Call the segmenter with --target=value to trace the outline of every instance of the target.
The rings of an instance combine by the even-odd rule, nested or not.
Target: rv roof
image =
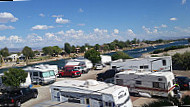
[[[87,81],[81,80],[62,80],[64,81],[59,81],[54,83],[52,86],[67,87],[77,88],[83,90],[87,90],[97,92],[98,90],[98,93],[112,94],[115,91],[120,88],[124,88],[126,87],[118,86],[113,84],[109,84],[102,82],[101,82],[94,80],[85,80]],[[91,82],[93,83],[89,83],[89,84],[90,85],[86,84],[86,82]],[[68,90],[71,91],[73,90]]]
[[[36,70],[37,71],[45,72],[50,70],[54,70],[55,68],[53,66],[55,66],[55,65],[48,65],[48,64],[43,65],[42,63],[41,65],[37,65],[33,67],[27,67],[27,68],[25,68],[23,70]],[[53,67],[53,68],[52,68]]]
[[[123,71],[125,72],[120,72],[116,74],[130,74],[143,75],[151,75],[160,76],[164,76],[173,75],[173,73],[168,71],[169,72],[149,72],[147,71],[143,72],[133,71]]]

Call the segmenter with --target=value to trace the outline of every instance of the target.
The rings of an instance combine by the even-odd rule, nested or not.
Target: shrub
[[[111,56],[112,58],[112,60],[123,59],[131,59],[133,57],[131,57],[127,54],[121,51],[119,51],[117,52]]]

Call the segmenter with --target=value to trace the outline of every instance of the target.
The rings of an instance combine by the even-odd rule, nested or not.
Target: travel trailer
[[[64,81],[59,81],[50,86],[51,98],[52,101],[67,102],[71,102],[76,103],[85,104],[91,107],[132,107],[132,103],[129,95],[128,88],[126,87],[119,86],[112,84],[108,84],[103,82],[99,82],[95,80],[85,80],[87,81],[81,80],[62,80]]]
[[[23,87],[28,87],[32,84],[31,81],[30,74],[28,73],[25,83],[21,83],[20,86]],[[0,89],[6,88],[5,87],[3,84],[3,80],[2,77],[4,74],[5,73],[1,73],[0,76]]]
[[[171,71],[172,73],[172,61],[171,56],[165,56],[161,57],[154,57],[138,58],[124,60],[120,60],[114,61],[111,63],[111,67],[112,69],[123,70],[133,70],[135,71],[139,69],[143,69],[147,71],[153,72],[158,71]]]
[[[101,63],[104,64],[110,63],[112,61],[111,56],[107,55],[100,55],[101,59]]]
[[[54,71],[53,69],[48,67],[48,65],[36,65],[38,66],[24,68],[23,70],[24,70],[29,73],[31,78],[31,82],[34,84],[43,84],[41,85],[45,84],[52,83],[56,81],[55,69]]]
[[[93,65],[91,61],[87,59],[83,58],[74,58],[76,59],[71,59],[66,61],[67,66],[69,63],[70,62],[80,62],[79,66],[83,66],[89,70],[93,67]]]
[[[174,81],[175,81],[174,74],[171,72],[149,72],[141,70],[137,71],[128,71],[120,72],[115,75],[114,81],[116,85],[125,86],[129,88],[129,92],[134,93],[136,93],[143,96],[145,94],[151,97],[152,96],[157,96],[168,97],[169,93],[171,96],[175,96],[173,89],[175,88]]]

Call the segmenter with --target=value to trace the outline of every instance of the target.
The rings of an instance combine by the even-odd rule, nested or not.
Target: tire
[[[71,77],[74,78],[75,76],[73,73]]]
[[[34,93],[33,98],[37,98],[38,94],[36,93]]]
[[[82,74],[86,73],[84,72],[86,71],[82,70]]]
[[[60,73],[59,75],[60,79],[62,76]]]
[[[21,107],[21,102],[20,101],[16,101],[15,106],[17,107]]]

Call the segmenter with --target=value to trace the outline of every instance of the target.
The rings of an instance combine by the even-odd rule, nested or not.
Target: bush
[[[160,57],[157,55],[151,55],[151,57]]]
[[[148,104],[145,104],[141,107],[155,107],[168,106],[173,106],[173,103],[167,99],[161,99],[163,100],[154,101]]]
[[[131,59],[133,57],[131,57],[127,54],[121,51],[119,51],[117,52],[111,56],[112,58],[112,60],[123,59]]]
[[[178,70],[190,70],[190,52],[186,52],[183,54],[176,53],[176,54],[172,56],[172,63],[173,69]]]

